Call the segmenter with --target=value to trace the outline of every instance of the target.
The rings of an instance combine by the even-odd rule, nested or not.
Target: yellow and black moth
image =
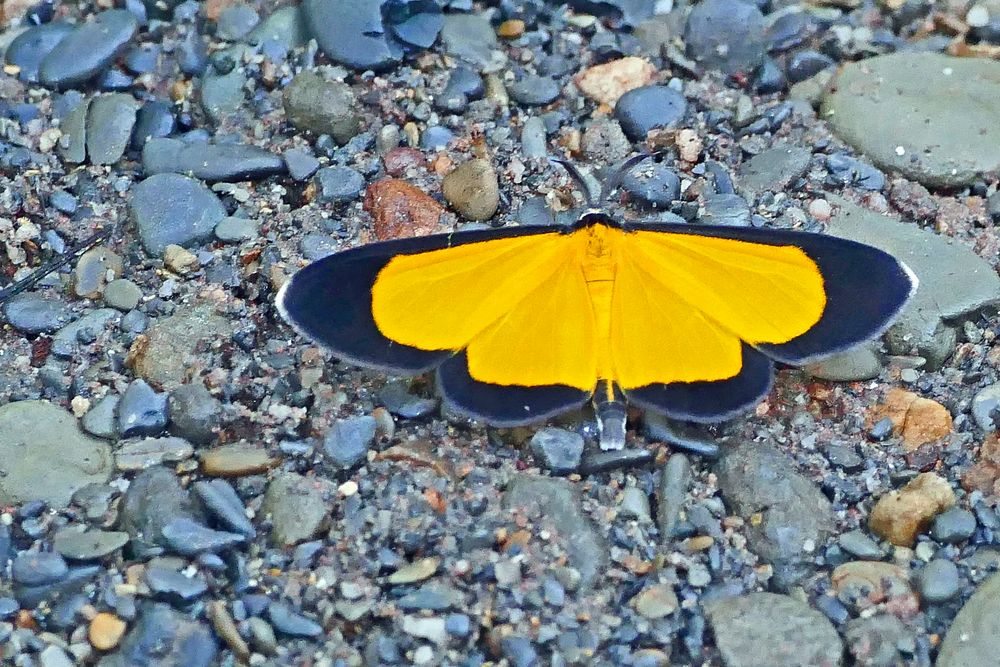
[[[308,265],[290,278],[278,296],[279,311],[294,328],[348,362],[397,374],[421,374],[436,369],[437,386],[444,399],[459,412],[501,427],[537,422],[593,401],[602,427],[602,448],[619,448],[625,443],[624,401],[681,420],[713,422],[731,418],[760,401],[771,388],[775,362],[800,365],[871,339],[884,330],[916,289],[916,278],[901,261],[876,248],[828,235],[787,230],[625,222],[593,209],[572,225],[502,228],[386,241],[339,252]]]

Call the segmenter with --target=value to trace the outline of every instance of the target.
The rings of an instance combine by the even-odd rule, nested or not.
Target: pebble
[[[39,79],[47,86],[61,88],[78,86],[95,77],[108,67],[126,47],[138,31],[138,22],[130,11],[118,9],[111,9],[96,14],[92,19],[81,24],[57,44],[42,60],[39,67]]]
[[[767,191],[778,192],[783,191],[796,179],[802,176],[809,167],[812,155],[811,150],[794,146],[780,145],[757,154],[741,165],[737,173],[740,185],[751,193],[761,193]]]
[[[442,182],[442,192],[449,205],[460,215],[467,220],[482,221],[492,218],[499,206],[499,187],[497,174],[490,162],[480,158],[475,158],[460,165],[445,176]]]
[[[228,49],[214,53],[212,63],[235,63],[236,65],[224,72],[220,71],[215,64],[209,64],[202,77],[201,88],[201,105],[208,117],[215,123],[233,122],[245,104],[245,96],[248,79],[246,71],[242,65],[248,49],[245,45],[238,45]],[[191,69],[199,69],[206,66],[200,63],[191,63]],[[204,44],[196,47],[196,51],[204,48]],[[203,54],[197,53],[195,60]]]
[[[861,530],[856,529],[842,534],[838,539],[837,543],[844,551],[858,558],[868,560],[881,560],[886,556],[886,552],[872,539]]]
[[[53,332],[68,323],[73,318],[67,304],[62,300],[51,298],[37,292],[24,292],[10,298],[3,303],[3,312],[8,324],[17,330],[27,334],[37,334]]]
[[[117,253],[104,246],[98,246],[83,253],[77,261],[73,276],[73,292],[77,297],[93,299],[98,298],[104,290],[109,280],[117,279],[123,271],[123,260]]]
[[[93,403],[90,409],[82,418],[80,424],[84,431],[92,435],[105,439],[113,439],[117,436],[116,423],[117,407],[121,396],[109,394]]]
[[[419,143],[420,150],[429,151],[436,151],[446,148],[451,142],[455,140],[455,135],[451,130],[446,127],[438,125],[428,127],[420,136]]]
[[[548,470],[554,474],[565,475],[576,472],[579,468],[584,448],[584,441],[582,436],[577,433],[564,429],[552,427],[546,427],[535,432],[530,441],[530,447],[535,457],[539,459]]]
[[[521,135],[521,151],[525,158],[543,158],[548,154],[547,141],[547,132],[543,121],[540,117],[532,116],[526,120],[522,128]]]
[[[126,312],[136,308],[143,295],[140,287],[130,280],[126,279],[115,279],[107,284],[103,291],[103,298],[105,303],[112,308],[121,311]]]
[[[294,148],[286,151],[283,156],[288,173],[294,180],[302,182],[308,180],[319,168],[321,164],[310,152],[304,149],[298,149]]]
[[[62,508],[68,505],[74,492],[91,483],[106,483],[111,473],[111,451],[106,443],[81,432],[72,415],[48,401],[30,400],[9,403],[0,407],[0,467],[4,473],[0,478],[0,504],[13,505],[32,500],[41,500],[54,508]],[[59,466],[53,466],[51,461],[59,461]]]
[[[614,116],[629,139],[636,141],[645,140],[648,133],[654,129],[675,127],[685,115],[687,108],[686,100],[681,94],[668,86],[650,85],[640,87],[625,93],[619,98],[615,107]]]
[[[441,561],[435,557],[426,557],[403,566],[388,577],[388,582],[393,585],[410,584],[422,581],[434,575],[437,571]]]
[[[622,186],[634,199],[637,204],[643,208],[658,209],[669,209],[674,201],[679,200],[681,187],[679,175],[663,162],[647,161],[626,172],[622,180]]]
[[[187,667],[208,667],[215,663],[218,651],[218,645],[209,627],[200,621],[191,619],[188,615],[174,610],[164,603],[153,603],[140,615],[137,622],[122,642],[110,667],[121,667],[156,663],[180,665]]]
[[[827,156],[825,161],[828,173],[825,183],[832,186],[853,187],[870,191],[881,191],[885,189],[886,181],[885,174],[881,171],[861,160],[854,158],[843,152],[835,152]]]
[[[543,76],[525,75],[508,86],[508,91],[511,98],[520,104],[526,106],[543,106],[554,102],[560,95],[561,90],[559,84],[551,78]]]
[[[809,49],[794,52],[789,59],[786,66],[786,73],[789,81],[794,84],[809,79],[825,69],[834,67],[836,63],[833,59],[826,55],[817,51]]]
[[[221,424],[222,404],[200,382],[180,386],[171,392],[167,400],[167,410],[170,416],[169,429],[171,433],[196,445],[209,444],[215,437],[215,433]]]
[[[283,101],[285,113],[289,121],[298,129],[308,131],[318,135],[330,135],[339,145],[344,145],[356,135],[360,128],[360,117],[355,108],[355,99],[350,87],[341,82],[325,80],[314,71],[306,70],[297,75],[283,91]]]
[[[936,541],[948,544],[954,544],[962,542],[970,538],[975,532],[977,524],[975,515],[970,511],[957,507],[951,507],[935,517],[931,526],[930,534]]]
[[[937,558],[929,562],[920,573],[919,582],[919,588],[922,600],[930,604],[941,604],[953,598],[959,593],[960,585],[960,578],[958,569],[954,563],[948,560]]]
[[[88,638],[92,646],[99,651],[109,651],[118,646],[125,634],[127,627],[126,622],[109,612],[100,612],[93,617],[88,628]]]
[[[66,528],[56,533],[53,539],[53,548],[65,558],[76,561],[85,561],[103,558],[122,549],[129,542],[129,535],[124,532],[95,530],[78,530],[71,528]]]
[[[654,584],[645,588],[630,600],[630,604],[642,617],[653,620],[663,618],[673,614],[679,607],[678,599],[672,587],[666,584]]]
[[[972,400],[971,412],[976,425],[986,433],[1000,430],[1000,383],[995,383],[978,391]]]
[[[38,25],[33,25],[13,39],[7,48],[5,54],[5,63],[19,67],[17,76],[20,80],[31,83],[39,83],[39,74],[40,64],[56,45],[74,30],[74,25],[64,21],[54,21]]]
[[[359,416],[351,418],[339,420],[333,424],[324,439],[323,448],[325,455],[337,468],[348,470],[362,463],[366,458],[368,452],[375,440],[377,427],[375,419],[370,416]]]
[[[172,437],[148,437],[142,439],[124,443],[119,446],[115,453],[116,468],[121,471],[135,471],[166,463],[176,463],[190,458],[193,454],[193,448],[190,443],[180,438]]]
[[[392,239],[427,235],[438,231],[441,216],[446,210],[439,202],[416,186],[401,179],[390,178],[377,181],[366,188],[363,204],[364,210],[372,216],[375,236],[380,241]]]
[[[585,156],[591,160],[603,162],[615,162],[625,159],[631,151],[631,146],[620,125],[617,121],[602,117],[587,125],[581,139],[581,148]]]
[[[849,650],[857,664],[873,667],[892,667],[898,664],[905,664],[908,656],[912,656],[916,651],[914,632],[908,628],[895,616],[890,613],[881,613],[871,617],[864,617],[853,619],[846,624],[844,635]]]
[[[188,603],[199,598],[207,592],[208,586],[204,578],[199,575],[189,577],[182,573],[165,567],[151,566],[146,569],[144,579],[152,594],[153,598],[169,602],[178,606]]]
[[[203,553],[212,553],[223,552],[245,541],[244,535],[211,529],[192,519],[184,517],[180,517],[169,521],[162,526],[161,533],[166,545],[175,553],[185,556],[192,556]]]
[[[917,535],[927,529],[934,517],[955,504],[955,495],[947,481],[934,473],[928,472],[919,475],[907,484],[903,489],[891,492],[879,498],[869,517],[869,527],[871,531],[895,545],[908,547],[914,544]]]
[[[383,70],[399,61],[403,55],[403,48],[393,40],[388,39],[384,31],[380,0],[306,0],[302,5],[302,12],[309,31],[316,40],[321,50],[332,60],[353,69],[362,70]]]
[[[97,95],[91,100],[87,114],[85,131],[87,155],[91,163],[97,165],[114,164],[122,158],[130,142],[139,106],[130,94],[120,93]]]
[[[904,449],[909,452],[946,437],[952,432],[953,420],[949,411],[941,404],[908,391],[893,387],[887,394],[884,402],[874,409],[871,418],[874,422],[886,416],[892,421],[895,433],[902,437]]]
[[[259,22],[259,16],[253,8],[244,4],[234,4],[223,9],[218,18],[216,26],[216,35],[220,40],[233,41],[239,40],[247,36]]]
[[[591,586],[602,572],[607,556],[607,548],[603,538],[594,528],[581,507],[577,489],[567,480],[534,476],[522,473],[515,476],[504,494],[503,502],[505,508],[522,508],[545,518],[558,531],[565,543],[569,565],[580,573],[580,585],[584,588]]]
[[[220,477],[240,477],[265,472],[276,466],[280,462],[268,454],[267,450],[257,445],[235,444],[212,448],[201,456],[201,464],[202,472],[209,476]]]
[[[216,224],[226,216],[226,210],[217,197],[202,183],[189,177],[177,174],[165,173],[151,176],[132,188],[129,204],[131,218],[137,227],[140,239],[147,252],[155,256],[161,256],[168,245],[187,246],[210,238]]]
[[[86,343],[91,343],[113,323],[118,320],[120,314],[116,310],[105,308],[100,308],[88,312],[78,319],[59,329],[53,337],[51,351],[53,355],[62,358],[70,358],[79,353]]]
[[[60,554],[53,552],[23,552],[14,559],[11,566],[11,576],[14,582],[23,586],[39,586],[57,582],[65,578],[69,571],[67,563]]]
[[[620,103],[623,96],[634,90],[646,88],[660,88],[660,86],[648,86],[654,78],[657,69],[645,59],[633,56],[629,56],[592,66],[583,71],[574,78],[576,85],[585,96],[601,104],[613,107]],[[675,101],[667,96],[661,96],[660,101],[666,100],[670,102]],[[667,109],[663,113],[667,115],[676,110]],[[683,114],[683,98],[681,98],[681,111]]]
[[[253,539],[256,535],[256,531],[246,515],[246,509],[233,487],[226,480],[215,479],[211,480],[200,480],[193,485],[193,490],[210,514],[222,525],[229,530],[244,536],[249,539]]]
[[[365,186],[365,177],[355,170],[348,167],[333,166],[319,169],[314,176],[314,180],[317,190],[316,198],[318,202],[338,204],[350,201],[360,196]]]
[[[54,644],[50,644],[39,653],[39,661],[40,667],[73,667],[74,663],[62,648]]]
[[[849,63],[841,68],[824,97],[821,112],[839,137],[870,158],[882,169],[900,173],[927,186],[955,188],[968,185],[982,174],[1000,168],[1000,154],[994,148],[1000,138],[1000,106],[983,101],[1000,99],[1000,63],[978,58],[955,58],[939,54],[909,52],[867,58],[863,63]]]
[[[329,484],[316,479],[311,479],[292,473],[284,473],[274,478],[268,485],[261,509],[261,514],[269,517],[272,525],[271,542],[278,546],[291,546],[308,540],[319,534],[328,521],[327,497],[333,493],[333,488],[328,488]]]
[[[805,603],[791,597],[769,593],[753,593],[709,602],[704,608],[726,667],[750,667],[756,665],[774,665],[812,667],[819,665],[840,665],[843,649],[839,636],[828,619]]]
[[[874,344],[862,344],[854,348],[819,361],[806,365],[805,368],[810,375],[819,379],[846,382],[860,381],[873,379],[879,376],[883,367],[881,357]]]
[[[741,227],[745,227],[751,224],[751,213],[750,206],[744,198],[736,194],[713,194],[705,197],[703,210],[699,213],[699,221],[704,224]]]
[[[492,70],[504,60],[503,54],[497,50],[498,46],[497,37],[488,17],[480,14],[463,14],[454,13],[445,15],[440,35],[441,42],[445,52],[479,71]]]
[[[754,4],[733,0],[706,0],[697,5],[690,13],[684,32],[687,55],[704,67],[721,70],[724,74],[735,74],[739,72],[750,72],[762,62],[766,49],[766,27],[764,17]]]
[[[515,635],[507,635],[500,640],[500,646],[501,654],[508,660],[511,667],[536,667],[539,663],[539,659],[537,653],[531,643],[526,637]]]
[[[724,500],[735,513],[749,521],[747,531],[750,549],[773,567],[777,586],[784,586],[800,580],[814,570],[814,560],[806,546],[822,544],[834,532],[836,521],[831,504],[815,484],[796,470],[782,452],[767,445],[755,442],[740,442],[727,448],[715,468]]]
[[[123,394],[117,408],[118,421],[117,430],[121,437],[127,438],[139,436],[154,436],[159,434],[165,429],[168,419],[167,395],[155,392],[143,379],[137,379],[130,383]]]
[[[401,623],[402,630],[406,633],[415,637],[428,640],[438,644],[444,644],[447,640],[447,633],[445,625],[445,619],[438,617],[427,617],[403,616]]]
[[[204,142],[190,142],[165,137],[149,139],[142,149],[142,163],[144,171],[147,175],[166,173],[185,174],[207,182],[225,181],[229,182],[258,180],[286,172],[283,158],[257,146],[238,143],[228,143],[216,144]]]
[[[268,607],[268,616],[275,630],[288,636],[311,638],[319,636],[323,633],[323,629],[318,623],[295,611],[287,603],[272,602]]]
[[[256,239],[259,235],[259,228],[255,221],[245,218],[240,218],[228,216],[219,221],[215,228],[214,233],[216,239],[225,243],[239,243]]]

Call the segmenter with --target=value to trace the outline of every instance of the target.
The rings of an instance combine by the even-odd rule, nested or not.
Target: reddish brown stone
[[[418,188],[404,181],[396,179],[384,179],[371,185],[367,189],[364,200],[364,209],[371,214],[374,220],[374,230],[377,240],[386,240],[427,235],[438,231],[440,217],[444,210],[443,206]]]
[[[399,177],[404,175],[410,168],[422,168],[426,166],[426,161],[424,155],[420,150],[409,147],[398,147],[391,150],[383,157],[383,161],[387,174],[393,177]]]
[[[952,417],[945,406],[932,400],[924,398],[912,392],[894,388],[889,391],[883,404],[876,407],[869,419],[870,423],[874,423],[885,417],[889,417],[893,424],[895,434],[902,437],[905,451],[912,452],[926,444],[940,440],[952,432]]]

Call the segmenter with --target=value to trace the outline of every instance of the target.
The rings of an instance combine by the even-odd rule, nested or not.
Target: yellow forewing
[[[379,274],[372,288],[372,314],[377,327],[388,339],[423,350],[461,350],[474,336],[512,311],[519,302],[552,276],[564,259],[571,240],[568,235],[553,233],[491,240],[422,253],[394,257]]]
[[[612,356],[615,366],[615,379],[625,390],[653,383],[712,381],[733,377],[741,368],[740,340],[751,344],[787,342],[810,329],[821,317],[826,303],[822,277],[815,263],[801,250],[793,246],[773,246],[705,236],[642,231],[624,235],[619,261],[612,320]]]
[[[657,383],[723,380],[739,374],[742,361],[741,341],[754,344],[787,342],[812,328],[823,314],[826,300],[822,276],[814,261],[796,246],[778,246],[693,234],[628,231],[604,226],[565,234],[551,233],[504,238],[392,258],[378,276],[372,288],[372,316],[380,332],[391,340],[423,350],[467,350],[469,374],[478,381],[502,385],[538,386],[563,384],[590,391],[598,379],[612,380],[626,390]]]

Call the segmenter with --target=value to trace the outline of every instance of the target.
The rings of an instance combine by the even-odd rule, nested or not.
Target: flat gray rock
[[[55,21],[50,23],[33,26],[24,31],[11,42],[5,53],[5,59],[8,64],[17,66],[20,70],[17,75],[20,80],[33,83],[38,83],[40,62],[48,55],[55,46],[74,30],[74,25],[64,21]]]
[[[608,548],[603,538],[595,529],[582,507],[580,497],[574,485],[566,480],[527,474],[517,474],[504,494],[503,503],[506,508],[518,507],[539,515],[557,531],[559,539],[565,543],[569,565],[579,571],[581,586],[588,587],[595,584],[601,575],[606,561]]]
[[[477,14],[447,14],[440,34],[445,52],[482,71],[495,69],[505,61],[505,57],[498,49],[497,38],[494,30],[486,16]]]
[[[33,400],[10,403],[0,407],[0,505],[14,505],[32,500],[42,500],[55,509],[68,506],[73,493],[90,483],[105,483],[112,472],[110,447],[104,442],[81,432],[74,416],[50,402]]]
[[[59,357],[68,358],[73,356],[79,348],[81,338],[89,338],[100,334],[110,322],[120,315],[118,311],[108,308],[100,308],[88,312],[73,322],[59,329],[53,337],[52,352]]]
[[[798,582],[814,570],[812,549],[823,544],[836,528],[836,518],[830,502],[814,482],[798,472],[784,453],[764,443],[740,442],[723,448],[723,455],[715,469],[724,501],[734,512],[745,519],[759,514],[762,520],[748,523],[749,548],[774,568],[774,584],[783,588]]]
[[[909,52],[876,57],[844,65],[828,89],[822,103],[822,117],[828,121],[837,135],[870,158],[882,169],[896,172],[929,186],[958,187],[969,184],[982,173],[1000,170],[1000,62],[978,58],[956,58],[938,54]]]
[[[834,626],[824,615],[803,602],[787,596],[761,592],[737,597],[726,598],[709,603],[704,607],[725,667],[834,667],[842,664],[843,647]]]
[[[122,158],[130,141],[139,105],[130,94],[114,93],[96,96],[90,104],[86,122],[86,141],[88,157],[91,163],[97,165],[113,164]]]
[[[147,252],[155,256],[161,256],[168,244],[187,246],[211,238],[216,224],[226,216],[226,210],[216,195],[201,182],[180,174],[164,173],[154,175],[144,180],[132,189],[129,205],[131,217],[138,230],[141,241]]]
[[[887,251],[906,263],[919,279],[920,283],[916,293],[887,333],[886,343],[893,354],[909,354],[914,346],[922,356],[941,357],[936,350],[941,334],[942,320],[954,319],[1000,302],[1000,277],[992,267],[965,245],[907,223],[866,210],[838,196],[826,195],[827,199],[837,207],[829,225],[829,232],[834,235],[868,244]]]
[[[877,344],[871,343],[866,343],[808,365],[804,369],[814,377],[825,380],[848,382],[868,380],[878,377],[883,367],[881,359],[877,349]]]
[[[306,0],[302,4],[302,10],[307,25],[322,51],[331,59],[346,66],[360,70],[382,70],[398,62],[403,56],[402,46],[387,38],[382,19],[382,2],[378,0]]]
[[[86,159],[86,124],[90,103],[90,98],[81,98],[67,114],[61,123],[62,135],[57,146],[57,150],[61,158],[69,163],[78,164],[83,163]]]
[[[153,138],[146,142],[142,154],[143,168],[147,175],[163,173],[175,173],[188,175],[208,182],[256,180],[283,173],[285,166],[283,159],[267,150],[251,145],[236,143],[215,144],[207,143],[193,143],[171,138]]]
[[[743,164],[737,174],[741,186],[748,191],[755,194],[767,191],[777,192],[787,187],[790,183],[804,174],[809,166],[812,154],[810,150],[801,147],[781,145],[759,153]]]
[[[62,88],[73,87],[86,82],[101,73],[122,52],[138,31],[138,22],[131,12],[121,9],[111,9],[99,13],[92,20],[82,24],[58,43],[41,62],[39,72],[40,81],[48,86]]]
[[[208,67],[202,79],[201,96],[201,103],[204,110],[215,123],[221,123],[237,114],[244,104],[247,76],[242,64],[243,58],[247,50],[246,45],[239,44],[224,51],[217,52],[213,57],[218,61],[224,59],[231,60],[235,65],[230,71],[223,73],[217,70],[213,64]]]
[[[996,656],[1000,654],[1000,575],[995,574],[983,583],[961,609],[948,630],[940,649],[935,667],[969,667],[975,665],[990,665],[996,663]]]

